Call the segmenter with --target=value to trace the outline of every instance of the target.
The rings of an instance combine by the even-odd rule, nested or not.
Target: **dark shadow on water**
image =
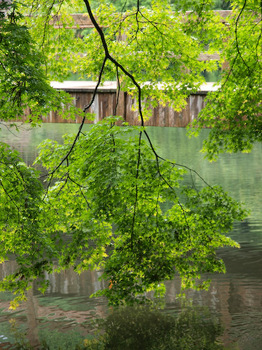
[[[181,311],[175,314],[170,314],[158,309],[144,306],[137,306],[135,307],[122,307],[118,309],[109,310],[106,318],[98,320],[96,332],[89,336],[82,339],[80,333],[78,340],[75,337],[75,343],[68,340],[68,345],[58,334],[54,337],[51,330],[46,336],[46,340],[42,338],[39,345],[32,347],[29,340],[22,331],[20,332],[14,327],[16,343],[11,349],[35,349],[50,350],[61,349],[65,350],[69,349],[84,350],[222,350],[224,348],[218,338],[222,336],[223,328],[218,319],[209,312],[207,308],[197,308],[193,307],[185,308]],[[68,330],[70,334],[73,330]]]
[[[143,307],[129,307],[113,311],[107,318],[105,322],[105,349],[112,350],[118,350],[122,349],[131,350],[161,350],[159,349],[167,350],[171,349],[184,350],[188,349],[201,350],[216,350],[223,349],[222,345],[217,341],[218,337],[222,334],[222,328],[218,320],[212,316],[206,309],[202,309],[188,308],[175,316],[156,310]]]

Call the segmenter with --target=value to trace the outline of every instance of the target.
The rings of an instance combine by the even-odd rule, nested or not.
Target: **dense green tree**
[[[204,272],[225,272],[224,262],[216,256],[216,250],[226,245],[239,246],[225,235],[232,227],[234,220],[241,220],[245,214],[241,207],[219,188],[210,186],[194,171],[159,156],[147,133],[144,123],[154,105],[158,103],[171,105],[177,111],[185,106],[187,96],[198,89],[203,80],[202,70],[215,70],[226,58],[230,67],[224,74],[221,87],[198,120],[199,125],[212,126],[211,139],[206,147],[212,156],[222,145],[243,144],[245,140],[239,130],[249,131],[249,144],[260,137],[251,133],[258,128],[261,104],[260,92],[254,93],[261,85],[259,74],[261,54],[259,47],[261,29],[259,25],[259,4],[240,0],[232,2],[233,14],[226,29],[218,14],[213,11],[214,1],[180,1],[179,10],[164,0],[153,1],[149,8],[142,7],[138,1],[124,14],[117,11],[116,7],[103,1],[94,12],[89,0],[60,1],[46,0],[13,2],[1,17],[0,72],[4,84],[0,89],[2,119],[9,120],[21,115],[24,107],[29,106],[32,112],[27,120],[35,122],[41,114],[53,109],[72,117],[81,112],[75,110],[66,94],[57,93],[48,86],[49,79],[64,79],[71,71],[97,80],[97,88],[103,80],[117,79],[119,88],[132,94],[137,102],[137,111],[141,121],[141,127],[117,126],[119,119],[113,117],[93,127],[89,133],[83,133],[82,127],[96,93],[81,113],[84,119],[75,137],[65,137],[63,146],[47,140],[42,145],[37,161],[47,169],[46,188],[41,185],[38,173],[24,164],[17,154],[5,145],[1,145],[0,180],[1,212],[0,217],[1,263],[14,253],[18,264],[17,271],[0,282],[0,288],[15,291],[21,299],[33,280],[40,277],[40,289],[44,291],[46,284],[44,273],[73,266],[79,272],[91,268],[103,268],[103,276],[108,282],[108,288],[101,292],[108,297],[111,303],[143,301],[147,291],[154,290],[160,297],[164,292],[163,281],[174,277],[175,272],[180,275],[183,287],[205,288],[207,283],[198,281]],[[70,26],[74,25],[70,13],[83,10],[84,5],[94,27],[81,39]],[[220,53],[222,59],[208,62],[197,60],[202,51],[209,54]],[[199,188],[185,181],[186,171],[201,178],[202,184]],[[250,30],[255,35],[247,42],[247,34]],[[225,113],[220,116],[218,108],[222,108]],[[12,212],[12,221],[7,214]]]

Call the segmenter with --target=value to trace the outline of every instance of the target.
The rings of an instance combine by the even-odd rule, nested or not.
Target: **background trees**
[[[1,28],[0,37],[0,75],[1,82],[0,87],[0,119],[6,121],[13,120],[23,116],[26,108],[28,113],[28,119],[33,124],[37,123],[40,116],[47,113],[52,110],[60,109],[60,113],[64,113],[61,108],[61,103],[70,103],[70,98],[61,92],[57,93],[50,85],[44,69],[45,57],[42,51],[33,39],[26,22],[21,12],[24,8],[24,4],[20,9],[21,4],[15,1],[2,1],[0,5],[2,10],[0,13]]]
[[[143,6],[138,2],[124,14],[116,11],[115,7],[102,2],[95,12],[88,1],[28,1],[14,2],[7,17],[2,16],[1,52],[4,62],[0,71],[1,76],[6,82],[0,92],[3,116],[8,111],[5,119],[10,119],[22,113],[23,108],[29,104],[32,112],[29,120],[36,120],[40,114],[54,108],[72,117],[79,112],[72,107],[64,108],[71,100],[65,95],[54,91],[48,86],[49,79],[63,79],[72,71],[97,81],[97,86],[104,80],[116,79],[120,90],[131,92],[137,101],[141,128],[118,127],[114,118],[96,126],[87,134],[82,132],[83,122],[74,138],[65,138],[64,146],[48,141],[44,142],[38,160],[48,171],[46,189],[42,187],[34,171],[22,165],[19,156],[3,145],[1,149],[2,154],[0,191],[3,213],[7,213],[9,206],[14,213],[12,225],[8,224],[6,214],[1,216],[2,262],[12,253],[16,255],[19,267],[17,271],[1,283],[1,288],[14,290],[22,295],[32,281],[55,269],[60,270],[72,265],[78,272],[90,268],[104,268],[104,277],[110,283],[104,292],[112,303],[140,301],[146,291],[155,290],[159,296],[164,294],[164,280],[173,278],[175,272],[179,273],[184,287],[193,287],[203,272],[224,272],[224,263],[216,255],[216,249],[225,245],[238,245],[225,236],[235,219],[241,220],[246,213],[220,188],[211,187],[203,181],[203,189],[183,183],[185,170],[194,171],[160,157],[155,149],[144,127],[144,121],[150,114],[151,107],[159,103],[172,105],[177,111],[185,106],[187,96],[198,88],[204,80],[201,71],[214,70],[227,59],[230,68],[224,73],[221,87],[199,119],[197,125],[213,127],[206,148],[213,157],[224,145],[248,144],[241,124],[251,119],[248,146],[259,134],[252,136],[252,130],[259,130],[260,102],[256,89],[261,85],[259,71],[261,53],[258,48],[260,42],[259,7],[254,1],[248,7],[245,1],[231,2],[234,12],[229,26],[225,26],[218,14],[213,12],[214,2],[181,1],[179,9],[162,0]],[[95,29],[87,30],[82,37],[75,35],[71,13],[83,10],[84,4]],[[219,53],[221,58],[216,61],[200,61],[198,56],[202,53]],[[11,183],[7,175],[10,169],[16,169],[17,179]],[[247,43],[247,34],[250,30],[254,35]],[[82,111],[88,112],[93,100]],[[17,236],[22,248],[16,249]],[[229,150],[245,149],[233,145]],[[20,198],[21,187],[27,196]],[[206,283],[199,283],[197,288],[204,288]],[[43,291],[46,284],[43,278],[41,287]],[[19,207],[14,203],[19,196]],[[30,173],[33,181],[26,180]],[[35,63],[43,68],[35,69]],[[237,114],[239,124],[235,124]]]

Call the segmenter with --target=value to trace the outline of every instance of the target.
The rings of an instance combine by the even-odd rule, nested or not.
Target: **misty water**
[[[148,132],[158,149],[159,154],[194,169],[211,185],[221,185],[234,198],[245,203],[245,207],[251,211],[249,215],[242,223],[236,223],[234,229],[229,235],[242,245],[240,249],[226,248],[219,251],[219,255],[224,259],[228,272],[224,275],[213,275],[210,291],[187,291],[187,297],[193,306],[205,306],[219,318],[224,328],[224,334],[222,338],[225,345],[234,344],[234,349],[256,350],[262,348],[262,175],[262,144],[256,144],[253,151],[249,154],[231,154],[221,155],[217,162],[209,163],[200,152],[202,142],[208,131],[204,130],[199,138],[189,139],[186,135],[186,130],[179,128],[171,128],[149,127]],[[7,308],[12,297],[9,293],[0,293],[0,343],[14,340],[15,328],[25,331],[35,345],[40,339],[48,339],[53,349],[58,349],[58,345],[63,349],[70,349],[70,344],[74,344],[81,338],[88,338],[95,326],[92,322],[98,317],[104,318],[108,311],[106,300],[102,298],[88,298],[91,294],[103,287],[103,282],[98,280],[101,272],[88,271],[80,275],[75,274],[72,270],[46,277],[50,280],[50,286],[44,297],[34,288],[28,295],[28,301],[15,311],[11,311]],[[28,164],[32,164],[37,154],[37,145],[44,139],[48,138],[61,141],[63,134],[77,131],[78,126],[74,124],[45,124],[32,130],[27,126],[21,126],[19,134],[15,131],[10,132],[6,127],[1,126],[0,140],[8,143],[18,150]],[[179,310],[180,306],[177,296],[180,290],[178,279],[166,282],[167,293],[165,300],[165,312],[175,313]],[[15,268],[15,262],[11,261],[0,265],[0,279]],[[200,180],[195,176],[194,181],[200,185]]]

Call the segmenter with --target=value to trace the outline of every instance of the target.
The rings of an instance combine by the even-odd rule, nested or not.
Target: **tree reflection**
[[[167,314],[155,309],[141,307],[127,307],[114,310],[110,313],[105,322],[104,349],[109,350],[142,350],[167,350],[171,349],[182,350],[217,350],[224,348],[217,340],[222,333],[222,329],[221,325],[217,319],[213,318],[211,314],[205,309],[188,308],[176,315]]]
[[[99,320],[97,330],[94,335],[83,340],[80,334],[77,335],[69,332],[74,339],[65,339],[65,334],[58,334],[57,329],[54,333],[55,337],[49,331],[40,337],[40,343],[37,333],[32,336],[32,332],[37,329],[31,324],[32,329],[27,334],[27,340],[21,336],[16,335],[16,339],[21,339],[17,343],[12,345],[12,349],[33,349],[50,350],[54,349],[73,350],[142,350],[220,350],[224,349],[223,345],[217,339],[224,333],[221,324],[206,308],[194,308],[192,307],[184,308],[182,312],[173,314],[164,312],[160,310],[146,306],[136,306],[134,307],[123,307],[116,309],[111,309],[107,317]]]

